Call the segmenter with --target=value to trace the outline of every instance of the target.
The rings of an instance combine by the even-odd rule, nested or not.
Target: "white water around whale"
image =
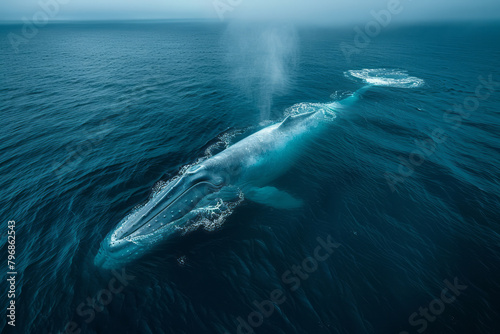
[[[424,85],[424,80],[416,77],[410,76],[406,70],[398,69],[391,69],[381,68],[379,69],[371,69],[351,70],[344,72],[344,75],[349,78],[354,78],[361,79],[365,83],[370,85],[401,88],[417,88]]]

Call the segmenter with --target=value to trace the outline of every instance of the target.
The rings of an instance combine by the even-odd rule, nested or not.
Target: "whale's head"
[[[227,184],[227,178],[213,171],[205,165],[201,164],[191,167],[179,177],[173,180],[157,193],[143,206],[136,210],[121,221],[115,229],[111,231],[102,243],[94,262],[98,266],[105,268],[116,268],[140,257],[150,250],[160,242],[180,234],[196,217],[196,209],[200,203],[215,198],[217,193]]]

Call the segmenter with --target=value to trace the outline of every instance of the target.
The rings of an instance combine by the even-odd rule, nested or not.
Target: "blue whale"
[[[312,130],[321,126],[322,120],[329,111],[324,108],[320,110],[294,116],[288,116],[284,121],[267,127],[247,137],[208,159],[187,169],[181,176],[171,182],[154,196],[148,203],[124,219],[104,240],[95,261],[96,265],[106,268],[114,268],[139,257],[157,243],[179,234],[198,220],[196,209],[215,205],[220,199],[226,202],[238,201],[242,195],[247,199],[281,209],[301,207],[302,202],[291,195],[268,184],[286,172],[296,159],[305,140],[313,134]]]
[[[288,116],[282,121],[266,127],[245,138],[212,157],[190,167],[178,177],[172,180],[143,206],[124,218],[115,229],[111,231],[102,243],[93,263],[104,268],[116,268],[141,257],[161,242],[196,228],[203,212],[208,208],[217,208],[224,203],[237,203],[243,198],[259,203],[282,209],[291,209],[300,207],[303,202],[285,191],[272,187],[270,183],[286,172],[293,164],[308,141],[320,132],[330,120],[336,117],[334,112],[353,104],[372,85],[368,84],[343,100],[326,104],[305,104],[302,113]],[[379,86],[381,78],[377,78]]]

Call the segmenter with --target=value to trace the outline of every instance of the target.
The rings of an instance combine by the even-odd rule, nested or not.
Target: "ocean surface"
[[[388,26],[375,36],[357,39],[353,28],[237,24],[178,21],[172,22],[50,23],[13,50],[8,33],[22,34],[23,25],[0,25],[0,201],[2,266],[0,330],[4,333],[171,333],[176,334],[231,333],[500,333],[500,23]],[[329,103],[346,97],[366,84],[368,69],[396,71],[422,80],[412,88],[373,86],[350,110],[339,110],[325,133],[310,144],[297,162],[273,184],[305,202],[299,209],[280,210],[245,200],[212,231],[201,229],[165,243],[144,257],[114,272],[96,267],[93,262],[103,238],[135,207],[148,200],[156,186],[178,174],[182,167],[209,156],[265,126],[284,119],[298,103]],[[7,221],[15,219],[16,255],[16,327],[7,324]]]

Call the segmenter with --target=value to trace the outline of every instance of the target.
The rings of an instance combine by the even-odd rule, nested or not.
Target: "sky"
[[[217,20],[248,19],[286,20],[291,21],[324,24],[338,24],[364,22],[371,17],[371,11],[379,12],[393,5],[401,11],[397,14],[398,21],[437,21],[469,19],[476,20],[489,19],[500,19],[500,0],[97,0],[1,0],[0,5],[0,21],[19,21],[23,19],[32,20],[34,15],[43,19],[44,13],[51,20],[103,20],[150,19],[213,19]],[[399,6],[392,4],[399,1]]]

